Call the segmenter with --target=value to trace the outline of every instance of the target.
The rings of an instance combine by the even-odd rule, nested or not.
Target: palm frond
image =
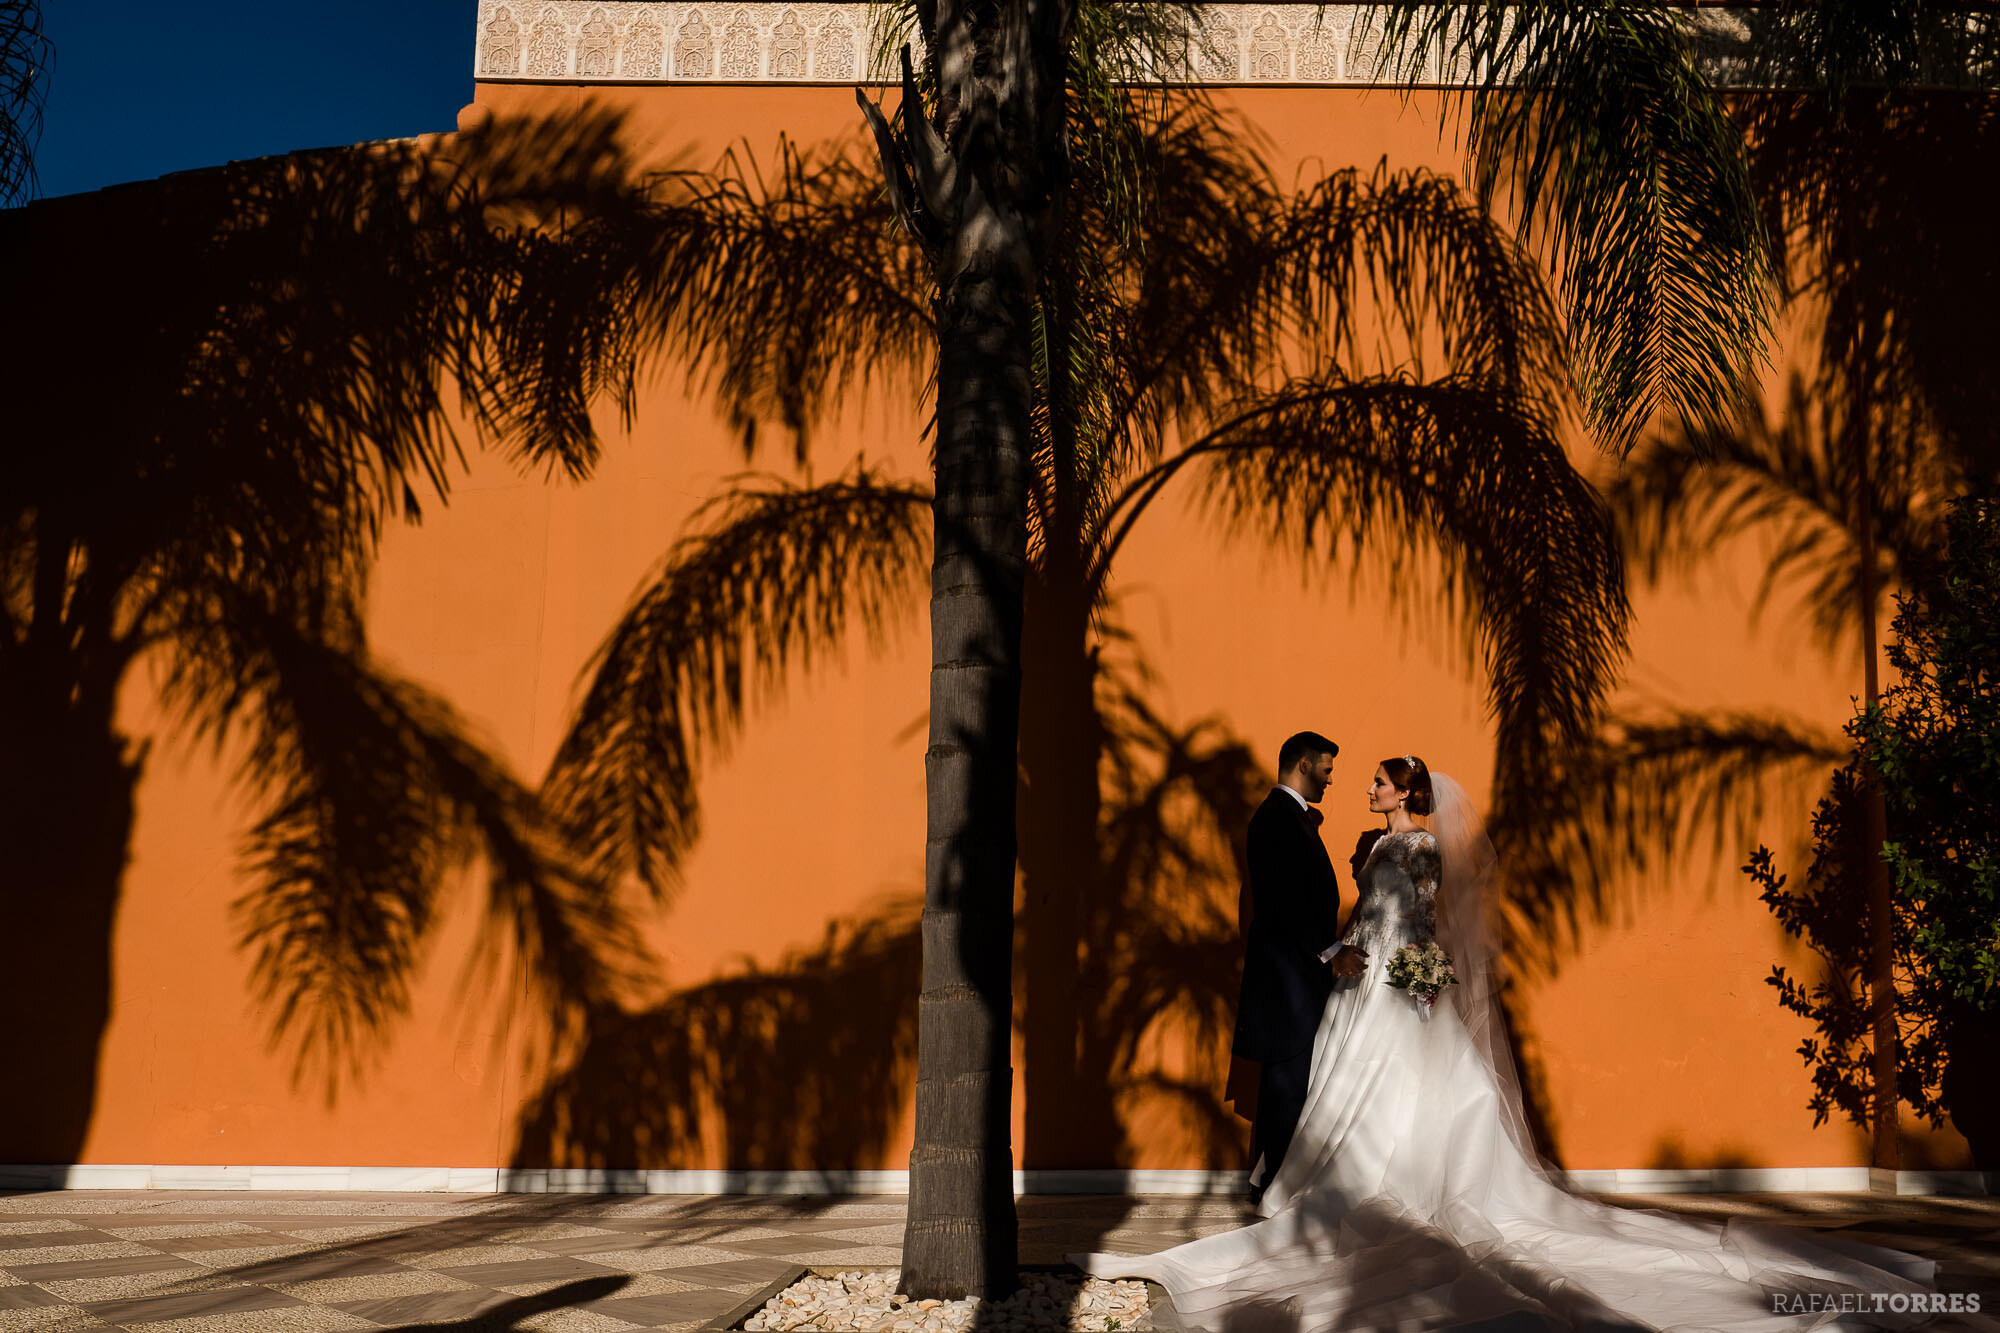
[[[65,447],[25,452],[0,482],[9,619],[48,648],[78,694],[113,693],[138,653],[157,653],[168,705],[194,739],[247,740],[243,777],[270,801],[247,846],[258,884],[242,903],[245,939],[280,1036],[299,1038],[300,1069],[322,1064],[330,1080],[362,1054],[369,1031],[400,1012],[443,878],[478,855],[490,865],[489,928],[512,939],[554,1015],[608,1001],[630,944],[602,885],[570,863],[527,790],[469,739],[447,707],[369,660],[358,610],[382,523],[446,494],[460,455],[445,380],[473,398],[476,418],[572,469],[587,467],[594,440],[584,402],[560,381],[572,374],[587,391],[623,385],[633,364],[618,340],[541,350],[497,322],[617,288],[619,272],[555,264],[545,232],[569,206],[632,194],[612,120],[493,125],[482,142],[420,140],[296,154],[181,175],[108,194],[45,200],[3,217],[0,353],[17,372],[19,423]],[[90,365],[119,364],[121,389],[78,416]]]
[[[1160,207],[1151,164],[1159,123],[1181,112],[1206,110],[1210,100],[1199,84],[1170,89],[1159,80],[1162,72],[1188,67],[1192,45],[1201,41],[1199,5],[1190,0],[1147,0],[1143,3],[1122,3],[1117,0],[1082,0],[1071,7],[1064,136],[1072,187],[1068,203],[1094,210],[1106,233],[1128,243],[1139,234],[1142,218]]]
[[[679,541],[606,639],[590,669],[590,681],[543,785],[547,801],[603,875],[635,873],[658,896],[675,883],[675,866],[699,833],[696,769],[703,753],[724,749],[759,686],[772,687],[793,667],[808,665],[842,642],[852,625],[864,628],[875,645],[917,612],[928,558],[930,498],[922,491],[888,482],[859,464],[847,477],[813,487],[744,482],[698,511],[694,531]]]
[[[631,319],[688,362],[693,385],[710,393],[749,446],[761,421],[778,421],[791,432],[801,461],[812,426],[879,378],[928,391],[932,334],[930,282],[920,249],[895,223],[880,183],[834,145],[820,156],[782,141],[768,176],[747,150],[730,150],[712,172],[670,172],[658,181],[656,203],[633,221],[623,245],[633,254],[619,265],[646,274],[632,294]]]
[[[1990,90],[2000,85],[2000,25],[1984,6],[1936,3],[1932,0],[1784,0],[1775,6],[1757,48],[1759,82],[1768,86],[1808,87],[1829,106],[1837,106],[1859,86],[1897,90]]]
[[[50,570],[13,582],[9,614],[47,640],[103,647],[89,671],[118,673],[139,645],[175,634],[175,599],[232,582],[285,601],[304,625],[328,599],[359,589],[383,521],[447,493],[460,453],[443,381],[515,404],[490,419],[499,427],[529,417],[572,466],[586,466],[595,436],[580,402],[565,420],[558,364],[588,387],[623,374],[621,359],[566,347],[544,357],[526,342],[498,348],[501,320],[579,297],[567,270],[523,267],[521,244],[565,190],[596,196],[622,188],[623,166],[604,123],[548,129],[491,127],[487,153],[529,152],[549,173],[537,182],[488,181],[482,158],[468,147],[449,159],[425,144],[368,145],[229,165],[107,195],[48,200],[7,215],[0,297],[19,316],[0,326],[0,353],[19,373],[18,415],[25,430],[66,440],[66,448],[26,453],[0,482],[0,508],[10,515],[10,571]],[[79,369],[108,360],[121,366],[121,393],[78,421]],[[227,680],[217,708],[234,708]]]
[[[1109,481],[1122,460],[1124,440],[1111,427],[1109,392],[1116,370],[1116,340],[1101,313],[1115,306],[1107,287],[1108,269],[1088,254],[1066,250],[1050,257],[1033,311],[1031,375],[1038,390],[1031,403],[1033,454],[1028,479],[1029,494],[1027,559],[1036,567],[1047,568],[1051,560],[1075,559],[1076,533],[1091,530],[1100,517]]]
[[[598,1015],[572,1059],[551,1074],[518,1116],[514,1162],[573,1167],[667,1166],[698,1150],[719,1124],[727,1162],[750,1169],[821,1170],[834,1160],[869,1161],[886,1153],[897,1128],[915,1063],[921,930],[915,902],[898,902],[866,917],[830,923],[823,939],[768,968],[745,964],[642,1012]],[[703,1107],[716,1107],[716,1119],[705,1125]]]
[[[43,31],[40,0],[0,0],[0,208],[11,207],[32,198],[36,187],[35,152],[40,133],[52,50]]]
[[[1126,309],[1124,266],[1137,239],[1130,233],[1136,221],[1124,212],[1160,200],[1159,165],[1171,156],[1156,137],[1107,147],[1106,139],[1127,139],[1139,124],[1136,114],[1110,125],[1095,124],[1087,110],[1072,108],[1070,127],[1077,177],[1068,205],[1059,216],[1061,234],[1045,253],[1033,313],[1033,465],[1030,477],[1029,558],[1035,561],[1074,559],[1080,533],[1092,531],[1112,481],[1128,460],[1131,440],[1119,430],[1114,402],[1121,366],[1130,353],[1133,331],[1121,318]],[[1098,172],[1142,172],[1146,185],[1099,186]],[[1143,149],[1140,162],[1112,163],[1108,159]],[[1116,190],[1137,188],[1137,200],[1117,198]]]
[[[1369,10],[1389,58],[1377,67],[1413,75],[1437,59],[1456,88],[1464,142],[1483,198],[1511,187],[1529,231],[1555,258],[1587,413],[1605,446],[1623,453],[1656,414],[1669,413],[1700,428],[1726,420],[1770,333],[1775,272],[1749,180],[1742,135],[1697,65],[1688,19],[1655,0],[1560,0],[1528,6],[1490,0],[1467,5],[1434,6],[1396,0]]]
[[[1794,376],[1782,411],[1774,423],[1757,403],[1745,404],[1733,429],[1673,435],[1651,441],[1620,469],[1606,493],[1628,557],[1647,580],[1657,583],[1669,573],[1685,574],[1724,543],[1756,533],[1767,541],[1752,613],[1760,615],[1783,590],[1793,590],[1821,642],[1832,649],[1859,631],[1862,570],[1857,532],[1855,459],[1833,436],[1838,424],[1803,381]],[[1883,430],[1871,434],[1870,483],[1877,543],[1876,588],[1892,590],[1907,569],[1938,549],[1943,537],[1936,504],[1952,483],[1936,457],[1896,445],[1906,434]]]
[[[375,1036],[408,1009],[410,981],[436,919],[438,895],[454,873],[483,858],[488,872],[486,953],[505,939],[538,989],[537,1006],[562,1028],[589,1012],[605,1010],[641,969],[644,954],[609,886],[574,861],[530,791],[466,736],[465,725],[442,700],[369,660],[352,605],[303,627],[291,610],[233,590],[212,587],[205,596],[182,599],[164,697],[220,746],[240,730],[247,734],[242,779],[269,802],[244,844],[255,885],[235,904],[259,993],[273,1007],[273,1039],[297,1038],[299,1072],[319,1066],[331,1087],[344,1071],[359,1068]],[[215,701],[225,696],[238,705],[218,714]]]
[[[1442,601],[1463,625],[1466,645],[1488,672],[1488,707],[1497,724],[1501,761],[1518,771],[1591,726],[1625,650],[1629,615],[1620,554],[1600,498],[1569,462],[1547,419],[1499,385],[1462,377],[1420,382],[1399,375],[1354,381],[1332,377],[1295,383],[1240,404],[1232,416],[1133,487],[1126,520],[1179,468],[1199,460],[1209,468],[1203,503],[1229,520],[1236,532],[1264,540],[1281,533],[1287,546],[1315,562],[1344,553],[1367,555],[1391,581],[1415,574],[1433,551],[1441,559]]]
[[[1229,133],[1232,122],[1206,115],[1180,115],[1158,127],[1159,232],[1146,234],[1128,259],[1129,315],[1121,344],[1125,378],[1120,408],[1153,456],[1174,420],[1207,413],[1247,386],[1335,364],[1351,377],[1407,366],[1421,377],[1427,348],[1438,347],[1448,373],[1490,379],[1549,412],[1565,397],[1564,340],[1539,270],[1514,239],[1450,179],[1429,172],[1352,169],[1332,174],[1298,195],[1283,195]]]
[[[1451,373],[1492,380],[1547,415],[1565,398],[1561,327],[1533,259],[1468,195],[1447,179],[1425,171],[1351,170],[1334,174],[1296,195],[1279,190],[1238,121],[1204,102],[1171,100],[1132,115],[1144,126],[1144,185],[1151,204],[1137,215],[1138,232],[1127,238],[1092,204],[1095,182],[1079,175],[1071,247],[1082,259],[1058,250],[1043,313],[1076,312],[1058,324],[1079,364],[1075,370],[1051,358],[1041,366],[1052,419],[1068,414],[1082,424],[1064,445],[1078,475],[1084,540],[1106,540],[1116,488],[1140,466],[1157,460],[1187,422],[1226,413],[1241,397],[1331,364],[1353,378],[1401,365],[1421,370],[1426,352],[1439,348]]]
[[[593,248],[565,245],[547,230],[564,208],[630,209],[636,191],[610,119],[588,117],[566,124],[502,121],[448,152],[418,141],[301,153],[175,176],[114,196],[75,196],[38,203],[9,217],[3,297],[21,315],[0,332],[0,349],[21,374],[24,425],[54,430],[73,444],[9,476],[0,497],[10,508],[75,503],[79,511],[101,507],[102,488],[146,473],[120,501],[133,513],[165,515],[154,536],[171,542],[178,520],[166,511],[214,488],[180,481],[226,454],[263,452],[298,458],[302,477],[289,496],[349,510],[369,541],[383,516],[419,513],[426,494],[444,496],[461,453],[444,381],[454,380],[487,433],[530,457],[580,473],[596,456],[589,395],[628,396],[636,352],[615,314],[630,275]],[[126,389],[81,428],[57,424],[73,414],[76,367],[104,357],[119,363]]]
[[[927,90],[935,87],[935,73],[928,58],[928,34],[935,22],[935,0],[869,0],[870,24],[870,66],[873,71],[894,73],[899,67],[900,53],[905,46],[925,53],[926,58],[918,63],[920,86]]]
[[[1844,737],[1775,715],[1685,710],[1611,715],[1593,737],[1562,752],[1527,785],[1501,784],[1490,817],[1508,876],[1510,953],[1529,967],[1551,971],[1589,921],[1606,919],[1617,905],[1619,888],[1661,866],[1683,870],[1704,844],[1717,856],[1741,856],[1751,846],[1766,810],[1788,804],[1806,807],[1848,750]]]
[[[234,187],[219,242],[218,266],[252,280],[228,309],[230,342],[239,354],[279,347],[307,381],[282,376],[286,389],[323,413],[332,408],[355,437],[339,447],[356,453],[374,441],[389,494],[418,477],[442,494],[458,448],[443,406],[441,376],[448,371],[479,427],[521,457],[580,476],[595,462],[597,445],[589,401],[604,393],[629,409],[637,355],[624,297],[634,279],[625,256],[580,226],[556,232],[571,214],[603,218],[631,214],[642,194],[613,116],[591,115],[568,121],[501,119],[447,153],[417,145],[373,145],[250,164]],[[376,380],[342,397],[338,376]]]
[[[1169,89],[1161,80],[1187,72],[1192,53],[1202,42],[1202,6],[1192,0],[1078,0],[1069,7],[1063,139],[1072,190],[1066,202],[1096,208],[1127,223],[1120,234],[1131,235],[1129,223],[1152,204],[1145,168],[1149,122],[1171,103],[1205,103],[1208,95],[1197,84]],[[881,71],[895,71],[905,46],[923,56],[914,65],[919,96],[933,98],[939,81],[929,43],[936,21],[935,0],[877,0],[873,5],[872,67]]]
[[[2000,98],[1954,93],[1919,93],[1873,88],[1852,90],[1835,102],[1816,89],[1758,97],[1746,115],[1756,178],[1775,236],[1783,239],[1794,299],[1813,314],[1824,365],[1815,376],[1815,396],[1858,414],[1894,412],[1910,418],[1922,448],[1953,456],[1963,471],[1989,479],[2000,475],[2000,379],[1989,372],[2000,343],[1992,313],[2000,304],[2000,257],[1982,220],[1997,201],[1984,180],[1964,176],[1960,164],[2000,154]]]
[[[1107,657],[1098,690],[1106,740],[1106,785],[1101,838],[1106,882],[1115,892],[1108,900],[1086,901],[1085,993],[1092,998],[1083,1033],[1088,1068],[1108,1071],[1114,1096],[1149,1086],[1183,1096],[1191,1112],[1225,1127],[1230,1118],[1219,1099],[1241,973],[1241,940],[1236,911],[1244,875],[1238,836],[1268,786],[1262,765],[1241,739],[1215,718],[1176,727],[1145,700],[1152,684],[1142,662],[1121,653]],[[1169,1086],[1160,1075],[1133,1074],[1147,1063],[1161,1032],[1175,1026],[1192,1035],[1194,1049],[1212,1053],[1210,1077],[1197,1084]],[[1107,626],[1110,642],[1129,648],[1127,636]]]
[[[1146,700],[1143,693],[1150,682],[1142,664],[1108,661],[1099,685],[1099,711],[1104,726],[1106,758],[1102,850],[1109,881],[1124,891],[1115,911],[1134,931],[1155,929],[1141,922],[1164,921],[1158,930],[1193,930],[1198,937],[1218,920],[1219,903],[1233,900],[1243,875],[1235,854],[1237,838],[1269,786],[1255,754],[1216,717],[1180,727],[1169,724]],[[1127,637],[1115,629],[1104,635],[1115,643]]]
[[[1539,268],[1514,237],[1452,179],[1422,169],[1390,171],[1386,159],[1366,175],[1354,169],[1330,175],[1296,201],[1285,220],[1283,273],[1296,311],[1313,325],[1339,328],[1327,351],[1352,358],[1363,350],[1353,314],[1364,297],[1400,342],[1389,358],[1423,375],[1423,346],[1430,338],[1440,340],[1446,372],[1492,380],[1511,393],[1552,407],[1563,396],[1565,341]]]

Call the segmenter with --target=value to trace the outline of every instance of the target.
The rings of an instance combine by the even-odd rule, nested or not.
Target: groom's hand
[[[1331,959],[1330,966],[1335,976],[1343,978],[1359,975],[1366,970],[1368,955],[1364,950],[1351,946],[1345,946]]]

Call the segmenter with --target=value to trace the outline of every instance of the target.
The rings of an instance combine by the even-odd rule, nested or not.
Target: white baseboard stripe
[[[901,1195],[908,1192],[906,1170],[838,1170],[816,1171],[579,1169],[538,1168],[80,1164],[0,1166],[0,1190],[190,1190],[727,1195]],[[1567,1173],[1576,1188],[1602,1194],[1873,1192],[1907,1195],[2000,1196],[2000,1174],[1971,1171],[1882,1171],[1863,1166],[1580,1170]],[[1237,1171],[1152,1169],[1016,1170],[1014,1188],[1023,1195],[1135,1195],[1226,1196],[1244,1193],[1244,1173]]]

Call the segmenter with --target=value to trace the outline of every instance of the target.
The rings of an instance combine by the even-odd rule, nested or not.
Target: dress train
[[[1152,1277],[1168,1290],[1183,1324],[1208,1333],[1317,1333],[1369,1329],[1643,1329],[1759,1333],[1783,1329],[1915,1326],[1934,1318],[1935,1263],[1900,1252],[1734,1220],[1720,1226],[1600,1203],[1564,1188],[1518,1139],[1518,1094],[1505,1087],[1460,1017],[1459,986],[1446,989],[1429,1012],[1408,993],[1386,985],[1386,964],[1396,943],[1427,938],[1432,919],[1423,833],[1386,836],[1371,857],[1349,938],[1370,948],[1367,971],[1338,985],[1317,1028],[1306,1106],[1290,1146],[1259,1207],[1264,1220],[1149,1255],[1076,1254],[1072,1261],[1101,1277]],[[2000,1328],[1990,1320],[1957,1315],[1956,1327]]]

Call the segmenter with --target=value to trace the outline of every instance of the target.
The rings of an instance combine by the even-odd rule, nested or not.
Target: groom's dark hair
[[[1282,775],[1291,772],[1302,759],[1325,754],[1337,756],[1339,748],[1331,739],[1312,731],[1303,731],[1288,738],[1280,747],[1278,772]]]

